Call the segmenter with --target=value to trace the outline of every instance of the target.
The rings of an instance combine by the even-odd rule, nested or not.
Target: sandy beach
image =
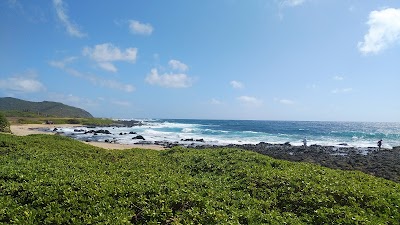
[[[40,129],[53,129],[59,127],[77,127],[82,125],[72,124],[61,124],[63,125],[57,124],[22,124],[20,125],[12,125],[10,126],[12,134],[19,136],[24,136],[34,134],[46,134],[51,135],[56,133],[52,132],[53,133],[37,130]],[[106,149],[126,149],[139,148],[144,149],[161,150],[166,149],[162,146],[156,145],[130,145],[114,143],[98,142],[82,142],[94,146]]]
[[[46,132],[42,131],[37,130],[39,129],[44,129],[48,128],[49,129],[53,129],[57,127],[74,127],[79,126],[81,125],[71,124],[65,124],[61,125],[51,124],[22,124],[20,125],[12,125],[10,126],[12,134],[19,136],[24,136],[34,134],[55,134],[53,133]]]

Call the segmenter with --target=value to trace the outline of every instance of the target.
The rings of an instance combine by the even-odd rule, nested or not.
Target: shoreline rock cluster
[[[236,148],[248,150],[273,157],[273,158],[297,162],[305,162],[317,164],[326,167],[334,169],[351,170],[357,170],[375,176],[380,177],[400,183],[400,147],[395,147],[392,149],[386,149],[370,148],[366,149],[350,147],[341,147],[327,146],[313,145],[305,147],[303,146],[293,146],[287,143],[285,144],[271,144],[262,142],[254,145],[252,144],[234,145],[234,144],[223,146],[223,147]],[[196,149],[213,148],[221,147],[222,146],[207,146],[197,146]]]

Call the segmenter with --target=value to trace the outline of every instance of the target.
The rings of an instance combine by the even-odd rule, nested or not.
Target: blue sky
[[[34,101],[56,101],[86,109],[96,117],[131,118],[179,118],[289,120],[372,121],[400,121],[400,94],[398,87],[400,83],[400,2],[391,0],[221,0],[186,1],[182,0],[158,1],[150,0],[142,1],[132,0],[106,1],[50,0],[46,1],[14,0],[5,0],[0,2],[0,97],[8,96]]]

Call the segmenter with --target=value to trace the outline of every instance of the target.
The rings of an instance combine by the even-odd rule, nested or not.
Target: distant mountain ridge
[[[4,97],[0,99],[0,110],[7,111],[16,111],[29,112],[36,113],[42,116],[66,117],[71,118],[93,118],[93,116],[88,112],[80,108],[75,107],[63,104],[64,103],[46,101],[40,102],[32,102],[10,97]]]

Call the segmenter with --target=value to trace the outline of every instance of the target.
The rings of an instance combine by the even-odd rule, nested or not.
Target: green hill
[[[400,224],[400,184],[354,171],[334,170],[311,164],[290,162],[275,159],[249,151],[234,149],[212,149],[198,150],[179,148],[163,151],[157,151],[136,149],[128,150],[105,150],[65,137],[53,135],[34,135],[23,137],[0,134],[0,223],[9,224],[319,224]]]
[[[17,115],[30,115],[32,114],[42,116],[64,117],[73,118],[92,118],[93,116],[88,112],[82,109],[75,107],[70,106],[57,102],[44,101],[42,102],[32,102],[10,97],[0,98],[0,110],[7,112],[14,111],[13,113]]]

